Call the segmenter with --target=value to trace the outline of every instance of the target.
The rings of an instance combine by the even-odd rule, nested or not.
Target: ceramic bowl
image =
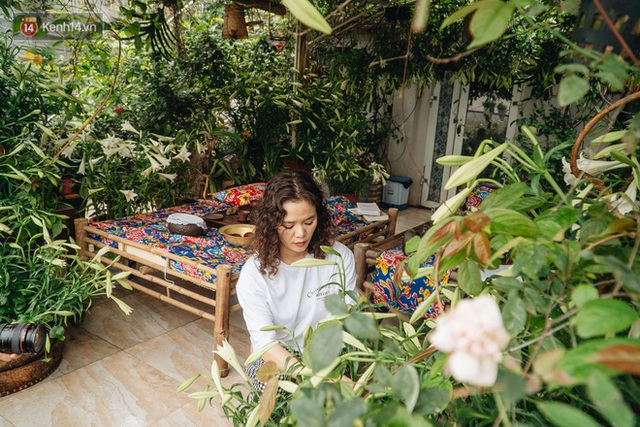
[[[204,216],[203,217],[203,218],[207,224],[211,227],[212,226],[216,226],[217,222],[223,219],[225,214],[221,213],[211,213]]]
[[[234,245],[239,246],[250,246],[253,242],[255,230],[255,225],[247,224],[232,224],[221,227],[219,230],[222,235],[226,238],[228,242]]]

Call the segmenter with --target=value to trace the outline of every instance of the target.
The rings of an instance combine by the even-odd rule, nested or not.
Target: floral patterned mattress
[[[89,225],[107,233],[135,242],[143,244],[201,262],[213,269],[222,262],[231,265],[233,273],[237,273],[251,254],[250,249],[230,244],[217,228],[209,228],[203,236],[196,237],[172,234],[167,229],[166,220],[169,215],[176,213],[190,214],[202,217],[210,213],[224,211],[229,208],[247,205],[253,200],[261,198],[266,185],[265,183],[254,183],[236,187],[216,193],[209,199],[118,219],[93,222]],[[332,214],[333,223],[338,237],[351,232],[370,224],[365,219],[350,212],[354,207],[347,199],[337,196],[332,196],[326,202]],[[216,281],[214,275],[173,260],[171,260],[171,268],[181,273],[210,282]],[[89,233],[90,238],[100,241],[112,247],[118,247],[117,242]],[[358,240],[375,231],[370,230],[360,235],[353,236],[347,244]]]

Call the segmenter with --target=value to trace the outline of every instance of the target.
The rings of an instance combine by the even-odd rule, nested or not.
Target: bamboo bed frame
[[[178,255],[106,232],[90,225],[88,218],[75,218],[74,223],[76,244],[80,247],[79,254],[84,257],[94,257],[100,248],[107,247],[109,253],[119,257],[117,261],[105,254],[101,258],[102,263],[130,273],[129,277],[124,280],[133,288],[179,308],[214,322],[214,344],[217,349],[229,336],[229,314],[241,309],[239,302],[230,298],[236,293],[233,285],[237,280],[240,273],[232,273],[231,265],[221,264],[214,268],[200,261]],[[337,240],[343,242],[351,249],[359,242],[372,242],[380,238],[385,239],[395,234],[398,212],[397,208],[389,208],[388,219],[371,223],[354,231],[339,236]],[[171,261],[175,261],[205,273],[214,274],[216,278],[214,283],[182,273],[171,267]],[[228,375],[228,365],[223,359],[216,355],[216,360],[223,376]],[[374,231],[360,240],[348,243],[350,239],[366,231]],[[116,243],[117,247],[110,246],[104,242],[91,238],[91,234]],[[168,279],[168,274],[179,281]],[[150,285],[155,285],[161,289],[155,289]],[[202,309],[203,304],[207,309]],[[143,280],[131,280],[137,278]]]

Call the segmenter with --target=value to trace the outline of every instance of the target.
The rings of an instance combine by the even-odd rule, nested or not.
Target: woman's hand
[[[20,357],[22,355],[18,354],[12,354],[0,353],[0,363],[7,363]]]

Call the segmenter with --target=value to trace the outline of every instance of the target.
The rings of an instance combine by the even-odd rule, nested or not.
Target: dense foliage
[[[0,46],[2,69],[0,76],[0,109],[3,122],[0,135],[0,274],[0,322],[32,322],[46,324],[51,338],[64,338],[64,324],[80,321],[94,298],[110,294],[113,287],[123,276],[112,276],[107,268],[96,259],[84,260],[76,255],[77,247],[69,242],[65,234],[65,216],[55,213],[59,203],[58,198],[61,174],[69,165],[52,154],[59,148],[52,127],[64,133],[64,118],[78,106],[78,101],[68,94],[64,85],[50,79],[48,66],[38,67],[30,62],[24,63],[16,60],[18,50],[5,43]]]

